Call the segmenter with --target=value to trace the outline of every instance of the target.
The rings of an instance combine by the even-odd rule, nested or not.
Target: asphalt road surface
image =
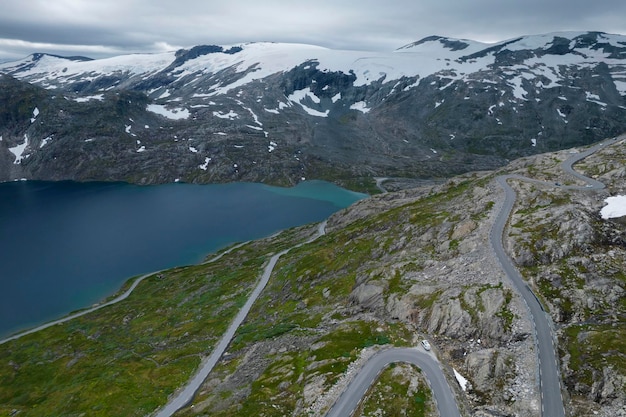
[[[502,240],[505,227],[516,199],[516,194],[508,184],[506,180],[515,179],[540,183],[542,182],[515,175],[505,175],[497,178],[498,183],[502,186],[505,192],[505,201],[498,215],[490,235],[490,240],[497,257],[514,287],[523,298],[526,303],[535,327],[535,339],[538,352],[539,380],[541,397],[542,417],[565,417],[559,368],[554,341],[556,338],[552,330],[550,319],[535,295],[524,281],[503,248]],[[618,140],[617,138],[605,141],[582,152],[573,155],[561,164],[562,169],[569,174],[587,183],[585,187],[568,186],[563,188],[585,190],[601,189],[605,186],[600,182],[582,175],[574,171],[572,167],[574,163],[581,160],[602,148]],[[558,185],[550,183],[542,183],[553,186]]]
[[[274,268],[279,258],[290,250],[312,241],[325,234],[326,220],[320,224],[316,236],[305,242],[292,247],[274,255],[266,266],[260,280],[245,304],[241,309],[208,358],[203,361],[198,371],[178,393],[173,397],[169,401],[156,415],[156,417],[168,417],[174,414],[178,410],[191,402],[196,392],[222,356],[234,336],[235,332],[245,319],[251,308],[267,284]]]
[[[445,417],[460,417],[460,413],[451,389],[434,356],[416,348],[393,348],[384,350],[376,354],[369,359],[350,383],[339,399],[328,412],[327,417],[346,417],[350,416],[381,371],[390,364],[396,362],[403,362],[413,364],[420,368],[429,382],[440,416]]]

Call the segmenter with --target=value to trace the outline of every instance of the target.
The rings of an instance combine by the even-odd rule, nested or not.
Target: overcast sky
[[[254,41],[292,42],[313,44],[338,49],[389,51],[430,35],[435,35],[494,42],[522,35],[562,31],[585,31],[589,30],[626,34],[626,0],[317,0],[313,1],[289,0],[0,0],[0,61],[18,59],[34,52],[44,52],[65,55],[81,55],[96,58],[133,52],[156,52],[203,44],[227,45]]]

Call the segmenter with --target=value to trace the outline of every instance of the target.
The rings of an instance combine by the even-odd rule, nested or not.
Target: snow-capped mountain
[[[260,181],[290,184],[305,178],[344,179],[377,176],[442,176],[469,170],[497,167],[510,158],[592,142],[626,130],[626,36],[592,32],[532,35],[492,44],[433,36],[384,54],[359,51],[339,51],[308,45],[271,43],[253,43],[229,46],[205,46],[159,54],[135,54],[97,60],[36,54],[16,62],[1,64],[0,121],[0,179],[28,178],[45,179],[108,179],[146,183],[180,180],[198,182],[237,181]]]

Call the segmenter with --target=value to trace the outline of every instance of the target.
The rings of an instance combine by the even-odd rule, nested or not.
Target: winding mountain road
[[[27,335],[35,333],[58,324],[60,324],[88,314],[103,308],[117,303],[126,299],[143,280],[148,277],[160,272],[162,271],[156,271],[141,276],[135,280],[128,290],[119,296],[105,303],[71,314],[60,319],[55,320],[25,331],[19,333],[4,339],[0,340],[0,345],[10,341],[18,339]]]
[[[503,236],[506,225],[516,200],[516,192],[506,183],[510,179],[514,179],[547,185],[556,186],[552,183],[547,183],[516,175],[503,175],[496,179],[505,192],[505,200],[492,228],[490,236],[490,242],[503,269],[517,291],[525,301],[534,324],[535,332],[535,342],[537,347],[542,414],[545,417],[564,417],[565,413],[558,362],[555,345],[556,338],[551,326],[551,320],[536,296],[525,282],[504,249],[503,244]],[[615,138],[596,145],[582,152],[573,155],[561,164],[563,170],[574,177],[587,183],[586,187],[568,186],[561,188],[576,190],[602,189],[605,185],[600,182],[582,175],[573,170],[573,164],[585,158],[600,149],[619,140]]]
[[[74,319],[88,314],[103,308],[120,302],[128,298],[130,295],[144,279],[151,276],[164,271],[165,270],[159,270],[148,273],[137,278],[125,292],[117,297],[105,303],[71,314],[59,319],[49,322],[28,330],[16,334],[1,340],[0,341],[0,345],[40,331],[58,324],[64,323]],[[245,244],[245,242],[234,246],[205,262],[204,264],[214,262],[233,250]]]
[[[535,182],[539,184],[555,186],[557,185],[517,175],[503,175],[496,179],[505,191],[505,199],[490,233],[490,242],[503,269],[515,288],[525,301],[534,323],[539,362],[539,377],[542,411],[544,417],[565,417],[558,363],[554,344],[555,338],[552,331],[549,317],[534,294],[524,281],[503,248],[502,240],[504,231],[516,199],[515,191],[506,182],[511,179]],[[437,362],[434,358],[416,349],[406,349],[394,348],[385,350],[369,359],[328,413],[326,417],[350,416],[356,407],[382,370],[392,362],[405,362],[414,364],[423,370],[429,382],[441,417],[460,416],[455,399]],[[624,138],[615,138],[596,145],[584,151],[573,155],[561,164],[563,170],[574,177],[587,183],[586,187],[566,186],[561,188],[577,190],[605,188],[603,183],[585,176],[573,170],[573,164],[585,158],[598,150]]]
[[[431,388],[440,416],[449,417],[457,417],[461,416],[451,389],[438,363],[433,355],[416,348],[391,348],[379,352],[369,359],[350,383],[339,399],[327,413],[326,417],[346,417],[351,415],[382,370],[392,363],[397,362],[404,362],[418,366],[424,374]]]
[[[246,302],[209,356],[202,362],[199,369],[196,373],[180,391],[173,397],[169,401],[156,415],[156,417],[168,417],[174,414],[176,411],[190,403],[202,383],[210,373],[217,363],[225,351],[234,336],[235,332],[244,320],[255,302],[269,281],[272,272],[279,258],[293,249],[312,242],[325,234],[326,220],[320,224],[316,235],[309,240],[293,246],[274,255],[267,264],[259,281]]]
[[[505,192],[505,200],[491,230],[490,241],[503,269],[515,288],[525,301],[534,323],[539,363],[539,379],[543,417],[564,417],[565,413],[561,391],[559,368],[555,350],[554,337],[549,318],[537,298],[528,287],[504,250],[502,239],[505,228],[516,199],[515,191],[506,183],[510,179],[515,179],[553,185],[517,175],[504,175],[497,178],[497,182],[501,185]],[[392,348],[381,351],[368,360],[348,386],[346,390],[330,410],[326,417],[345,416],[350,415],[381,371],[392,362],[404,362],[413,364],[421,368],[429,382],[441,416],[450,417],[461,417],[453,394],[439,365],[432,355],[415,348]],[[272,256],[252,293],[210,355],[203,361],[199,370],[177,394],[161,409],[157,412],[156,417],[168,417],[189,403],[202,383],[210,373],[226,349],[238,328],[245,319],[251,308],[267,284],[274,268],[280,257],[293,249],[313,241],[325,234],[326,221],[319,225],[317,234],[310,239]],[[156,271],[142,276],[135,280],[126,292],[110,301],[51,322],[1,340],[1,344],[90,313],[126,299],[144,279],[161,271]],[[621,139],[616,137],[594,146],[583,152],[577,153],[562,163],[563,170],[574,177],[587,183],[586,187],[567,186],[561,188],[570,189],[603,189],[605,184],[584,176],[573,170],[572,165],[602,148]],[[212,259],[208,262],[216,261],[238,245]]]

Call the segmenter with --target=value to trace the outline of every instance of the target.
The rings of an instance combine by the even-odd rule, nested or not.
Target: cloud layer
[[[585,0],[530,0],[513,2],[500,0],[389,0],[385,2],[378,0],[307,1],[299,0],[231,0],[227,2],[212,2],[192,0],[115,0],[104,2],[81,0],[3,0],[0,6],[0,60],[17,59],[34,52],[100,57],[132,52],[154,52],[202,44],[233,44],[251,41],[266,41],[308,43],[337,49],[392,50],[432,34],[492,42],[528,34],[575,30],[594,30],[626,34],[626,3],[622,0],[605,0],[591,4]]]

